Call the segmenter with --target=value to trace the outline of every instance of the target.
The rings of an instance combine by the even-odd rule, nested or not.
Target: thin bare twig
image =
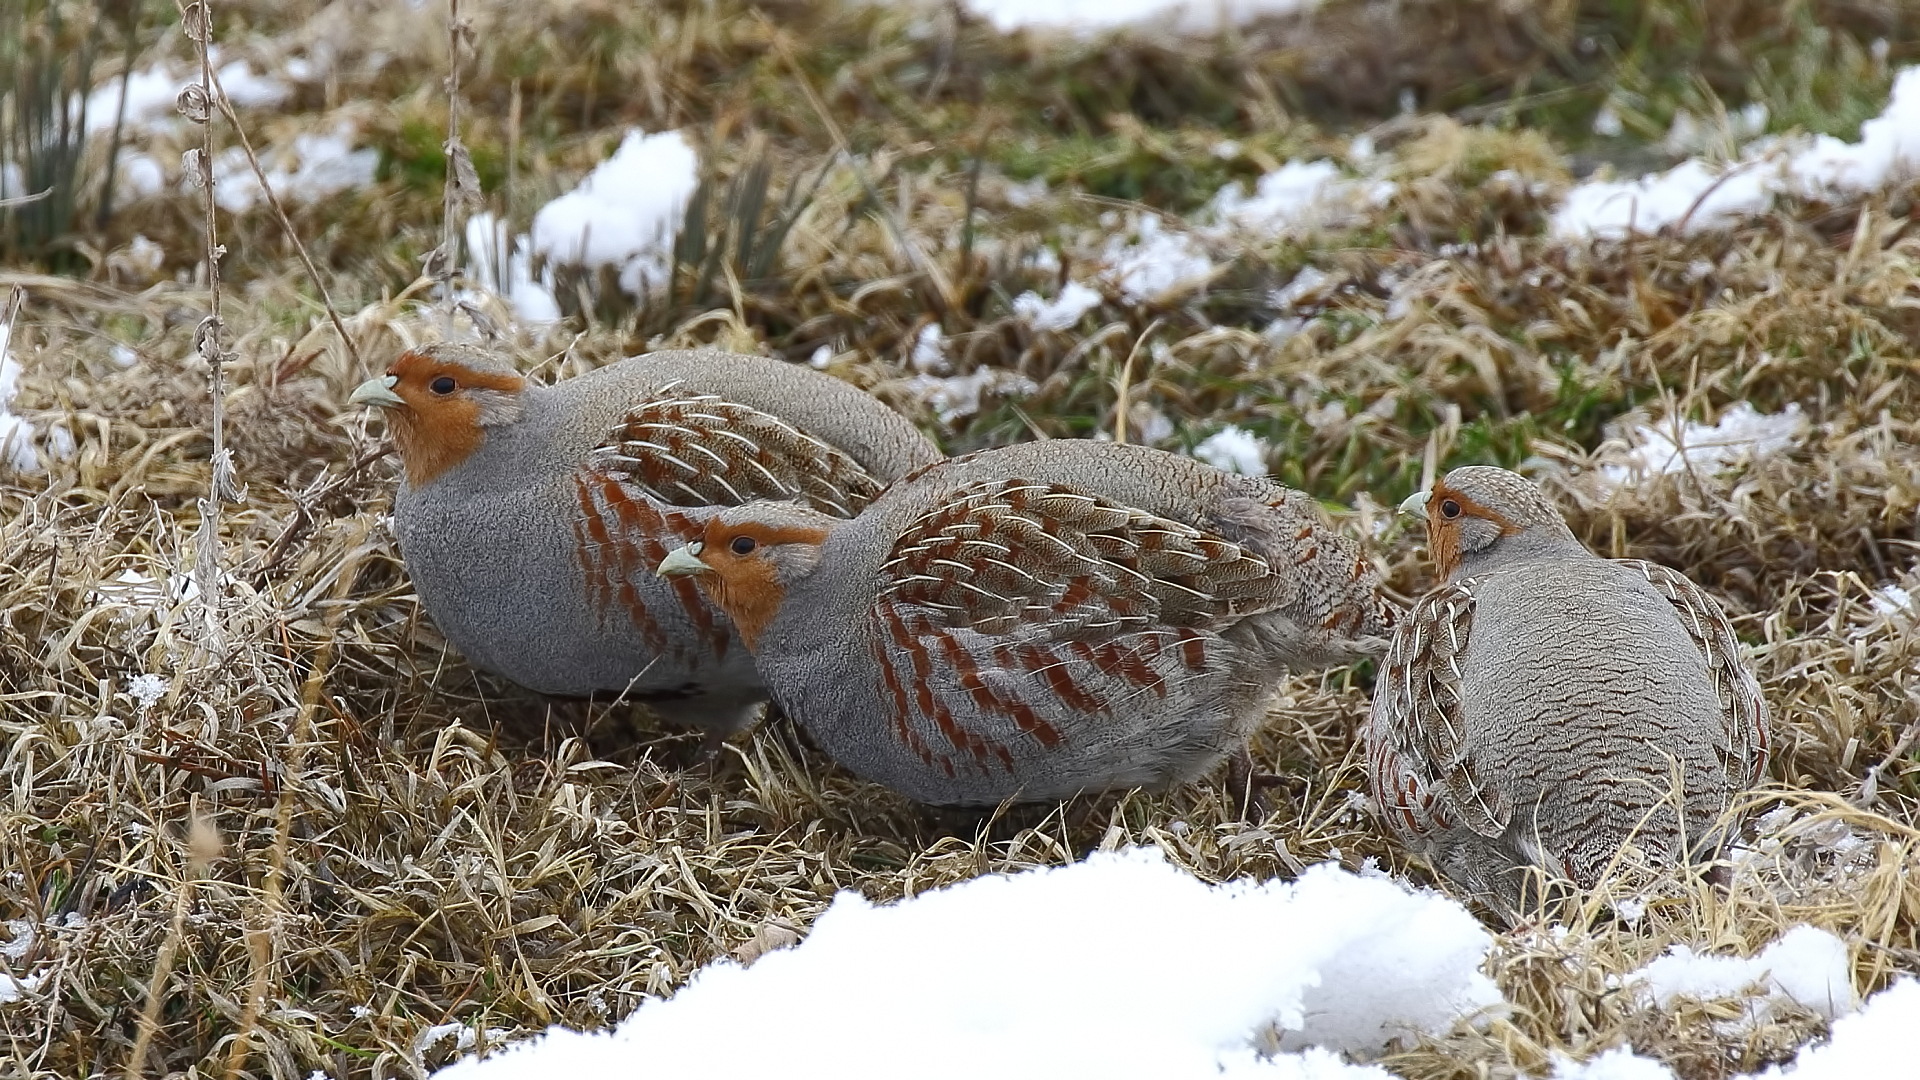
[[[453,287],[463,213],[481,205],[482,194],[477,172],[459,133],[461,95],[460,88],[462,54],[471,49],[473,32],[471,21],[461,16],[459,0],[448,0],[448,74],[445,82],[448,93],[448,134],[442,148],[446,159],[446,176],[443,185],[442,241],[423,261],[423,273],[435,282],[448,330],[455,311],[464,311],[489,339],[497,333],[492,324],[474,305],[457,301]],[[506,252],[495,252],[495,258],[504,263]]]
[[[219,110],[231,126],[244,152],[251,169],[285,235],[292,245],[310,281],[318,293],[327,314],[356,368],[362,363],[356,345],[333,301],[325,282],[279,197],[261,165],[244,128],[216,76],[212,81]]]

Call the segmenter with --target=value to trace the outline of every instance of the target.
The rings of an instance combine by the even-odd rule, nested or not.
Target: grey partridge
[[[760,498],[790,499],[828,516],[852,516],[901,473],[940,459],[937,449],[906,420],[866,393],[834,377],[776,360],[710,351],[670,351],[629,358],[548,387],[529,381],[493,352],[468,344],[438,343],[403,352],[383,375],[359,385],[349,400],[384,409],[405,471],[392,516],[405,564],[423,605],[449,641],[476,665],[541,693],[562,696],[627,695],[650,702],[670,719],[723,735],[748,723],[765,692],[730,623],[687,582],[666,582],[652,572],[665,553],[699,536],[715,509]]]
[[[1545,884],[1559,879],[1590,889],[1632,842],[1656,871],[1714,857],[1726,836],[1717,824],[1733,800],[1762,777],[1768,752],[1768,709],[1722,608],[1679,571],[1649,562],[1599,557],[1583,546],[1536,484],[1501,468],[1460,467],[1401,506],[1426,521],[1430,551],[1443,583],[1419,600],[1397,629],[1378,676],[1367,733],[1370,787],[1386,826],[1446,880],[1514,921],[1540,910]]]
[[[924,803],[955,806],[1052,799],[1117,787],[1166,786],[1195,778],[1246,746],[1286,671],[1349,663],[1383,649],[1394,611],[1377,594],[1378,576],[1356,544],[1329,529],[1309,496],[1260,479],[1231,475],[1187,458],[1134,445],[1057,439],[984,451],[924,468],[897,482],[855,518],[841,521],[794,503],[760,502],[718,512],[701,538],[666,557],[661,574],[696,579],[739,629],[776,701],[830,756],[853,772]]]

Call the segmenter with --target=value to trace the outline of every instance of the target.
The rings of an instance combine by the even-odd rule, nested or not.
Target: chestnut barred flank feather
[[[752,625],[758,664],[777,702],[844,765],[924,802],[991,805],[1010,798],[1039,800],[1114,787],[1176,784],[1205,772],[1245,744],[1285,671],[1345,663],[1378,650],[1393,621],[1374,572],[1353,543],[1326,528],[1304,495],[1161,452],[1105,442],[1054,440],[973,454],[909,474],[855,518],[809,531],[782,523],[804,512],[778,503],[717,512],[680,564],[742,626]]]

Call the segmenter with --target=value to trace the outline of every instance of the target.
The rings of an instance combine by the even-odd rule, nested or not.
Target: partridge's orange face
[[[713,602],[731,619],[748,649],[755,649],[761,635],[778,612],[792,579],[813,569],[828,529],[808,524],[755,521],[728,521],[718,516],[708,523],[703,539],[670,553],[657,570],[663,576],[694,575]]]
[[[487,426],[514,420],[518,414],[517,400],[526,380],[509,372],[477,369],[429,348],[402,352],[384,375],[361,384],[350,397],[350,402],[385,408],[409,483],[419,488],[472,455],[485,440]]]
[[[1523,528],[1500,512],[1481,503],[1442,480],[1427,494],[1421,504],[1427,527],[1430,553],[1442,578],[1450,578],[1460,565],[1464,550],[1482,550],[1498,538],[1519,533]]]

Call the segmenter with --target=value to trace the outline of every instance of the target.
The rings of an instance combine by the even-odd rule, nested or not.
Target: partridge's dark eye
[[[1442,501],[1440,506],[1441,514],[1446,518],[1450,519],[1457,518],[1462,512],[1459,504],[1450,498]]]
[[[757,545],[755,539],[749,536],[737,536],[731,541],[730,548],[735,555],[747,555],[753,552]]]
[[[430,390],[435,394],[444,396],[453,393],[457,388],[457,382],[453,377],[444,375],[434,379],[430,384]]]

